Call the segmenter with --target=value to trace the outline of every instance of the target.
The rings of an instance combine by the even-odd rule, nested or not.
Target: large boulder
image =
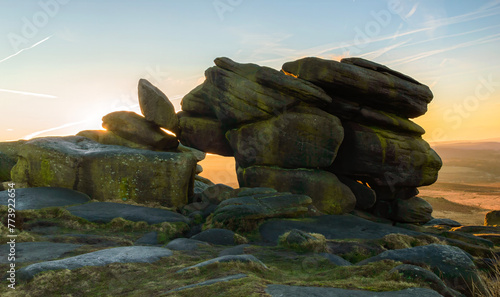
[[[403,200],[397,200],[397,212],[395,217],[393,220],[401,222],[412,223],[426,223],[432,219],[432,214],[433,208],[428,202],[423,199],[419,197],[414,197],[409,199]]]
[[[23,210],[40,209],[48,207],[58,207],[85,203],[90,201],[90,198],[86,194],[66,188],[48,187],[39,187],[35,188],[15,188],[15,195],[16,199],[15,208],[17,210]],[[0,192],[0,205],[9,205],[9,194],[8,190]]]
[[[0,182],[9,181],[11,180],[11,173],[10,175],[11,170],[17,162],[16,158],[11,157],[6,154],[2,152],[0,152]]]
[[[168,130],[177,134],[179,129],[178,124],[178,119],[173,105],[164,93],[145,79],[140,79],[138,86],[138,95],[141,111],[145,118]]]
[[[386,251],[374,257],[361,261],[356,265],[363,265],[368,263],[387,259],[420,266],[424,265],[428,265],[435,274],[440,275],[444,282],[450,287],[470,296],[474,284],[484,294],[485,290],[484,284],[478,275],[478,270],[470,256],[459,248],[453,246],[433,244],[424,246],[420,246],[411,248]],[[489,297],[489,294],[484,295]]]
[[[67,209],[71,214],[85,219],[91,222],[104,223],[108,223],[117,218],[122,218],[129,221],[137,222],[142,221],[151,224],[156,224],[166,222],[177,222],[190,223],[189,219],[176,212],[163,209],[140,206],[121,203],[105,202],[93,202],[69,207]]]
[[[325,89],[331,96],[344,98],[382,110],[408,117],[415,117],[423,115],[427,110],[427,106],[431,101],[433,97],[432,93],[428,87],[407,76],[379,64],[358,58],[344,59],[340,62],[311,57],[285,63],[282,67],[283,71],[313,83]]]
[[[23,139],[19,141],[7,142],[0,142],[0,182],[9,181],[11,180],[11,170],[15,165],[17,161],[17,152],[19,149],[25,142]]]
[[[228,199],[221,202],[215,211],[213,215],[212,221],[221,223],[225,225],[234,225],[239,228],[239,222],[247,220],[256,220],[280,217],[296,217],[307,213],[308,207],[312,202],[311,198],[305,195],[292,194],[288,193],[269,193],[267,194],[258,194],[251,196],[245,196]]]
[[[287,168],[313,168],[330,166],[335,158],[339,147],[343,139],[343,130],[340,120],[336,117],[314,107],[303,107],[293,109],[270,119],[245,125],[227,132],[226,136],[235,152],[234,156],[239,165],[245,167],[256,165],[272,165]]]
[[[500,226],[500,211],[498,210],[488,212],[485,216],[484,226]]]
[[[162,131],[158,125],[133,112],[125,111],[116,111],[118,112],[113,112],[103,117],[103,127],[121,137],[133,142],[152,147],[159,150],[177,149],[178,143],[177,138]]]
[[[96,251],[76,256],[63,259],[32,264],[22,268],[17,272],[20,279],[25,280],[30,280],[37,274],[41,272],[53,270],[67,269],[71,270],[89,266],[104,266],[113,263],[151,263],[159,260],[163,257],[170,257],[173,253],[169,249],[158,247],[136,246],[129,246],[127,247],[118,247]]]
[[[383,200],[378,200],[372,210],[373,213],[381,217],[385,217],[394,221],[405,223],[426,223],[432,219],[432,215],[433,207],[426,201],[419,197],[413,197],[409,199],[399,199],[391,201]]]
[[[196,160],[192,154],[167,152],[157,152],[146,150],[139,150],[118,146],[103,145],[83,137],[75,136],[73,137],[54,137],[34,139],[25,143],[19,151],[19,160],[12,172],[12,179],[16,182],[24,182],[33,187],[60,187],[72,189],[88,194],[91,198],[102,201],[118,199],[125,200],[129,199],[141,203],[156,201],[166,206],[175,207],[187,204],[188,195],[192,194],[194,172],[196,164]]]
[[[205,87],[209,95],[207,104],[212,107],[217,117],[225,127],[234,127],[240,124],[270,118],[301,102],[323,105],[329,104],[333,100],[320,88],[306,81],[292,77],[273,69],[252,64],[243,64],[237,63],[227,58],[218,58],[214,61],[216,66],[207,69],[205,73],[206,78]]]
[[[224,156],[233,156],[233,151],[229,143],[225,137],[225,130],[222,129],[221,124],[217,119],[208,117],[198,117],[185,112],[179,112],[179,118],[181,133],[180,131],[179,140],[183,145],[197,149],[204,152],[218,154]]]
[[[326,171],[311,169],[285,169],[277,167],[263,166],[252,166],[247,168],[237,167],[237,175],[240,187],[266,187],[273,188],[282,192],[290,192],[296,194],[303,194],[312,198],[314,206],[323,213],[330,214],[341,214],[349,212],[354,209],[356,202],[356,198],[350,189],[339,181],[335,175]]]
[[[333,172],[351,176],[368,183],[373,186],[408,187],[415,187],[429,185],[437,180],[438,172],[442,165],[441,159],[420,136],[407,135],[350,122],[344,122],[344,140],[338,152],[337,157],[331,168]]]

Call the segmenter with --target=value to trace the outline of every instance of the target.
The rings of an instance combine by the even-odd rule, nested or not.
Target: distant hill
[[[488,140],[489,141],[471,142],[466,141],[460,142],[451,142],[435,143],[431,145],[435,151],[439,154],[443,161],[443,167],[439,173],[439,177],[438,182],[453,183],[480,184],[489,184],[500,183],[500,142]]]

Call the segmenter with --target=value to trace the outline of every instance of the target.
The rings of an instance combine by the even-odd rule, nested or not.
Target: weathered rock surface
[[[153,231],[147,233],[140,238],[134,242],[134,245],[157,245],[159,244],[158,239],[158,233],[157,231]]]
[[[462,224],[454,220],[449,219],[445,218],[434,218],[423,225],[426,226],[432,226],[441,225],[453,227],[458,227],[462,226]]]
[[[350,266],[353,264],[348,261],[337,255],[329,253],[319,253],[319,255],[327,259],[329,262],[338,266]]]
[[[218,256],[236,255],[240,255],[245,254],[245,248],[250,247],[250,244],[241,244],[236,246],[227,248],[219,252]]]
[[[301,230],[296,229],[292,229],[281,237],[280,242],[284,244],[289,246],[292,245],[300,245],[304,244],[308,242],[317,242],[318,240],[317,238],[308,233]]]
[[[439,293],[445,297],[463,297],[466,296],[458,292],[447,287],[445,283],[434,273],[428,270],[415,265],[403,264],[398,266],[391,270],[391,272],[395,272],[401,274],[403,277],[413,281],[418,280],[422,281],[428,284],[431,288]]]
[[[25,142],[23,139],[19,141],[5,142],[0,142],[0,182],[9,181],[11,180],[11,170],[15,165],[17,161],[17,152],[19,149]]]
[[[236,245],[235,234],[233,231],[225,229],[213,228],[204,231],[198,234],[191,237],[191,239],[206,242],[217,245]]]
[[[397,205],[397,211],[395,216],[393,220],[401,222],[412,223],[426,223],[432,219],[432,214],[433,208],[428,202],[423,199],[419,197],[414,197],[409,199],[396,201]]]
[[[179,152],[186,153],[192,153],[195,158],[197,162],[204,160],[206,157],[206,153],[202,151],[198,150],[194,148],[185,146],[181,144],[179,144],[178,148],[177,148]]]
[[[61,243],[47,242],[43,241],[41,242],[17,242],[15,245],[15,259],[16,263],[23,263],[45,261],[52,260],[58,258],[62,256],[66,253],[70,252],[83,245],[79,244]],[[9,244],[0,245],[0,253],[3,255],[8,255],[11,248]],[[0,258],[0,264],[6,264],[11,262],[8,259],[9,257],[5,256]]]
[[[178,143],[177,138],[162,131],[158,125],[133,112],[123,111],[116,111],[118,112],[113,112],[103,117],[103,122],[102,126],[107,130],[111,131],[117,135],[130,141],[140,144],[152,147],[159,150],[177,149]]]
[[[163,209],[139,206],[120,203],[106,202],[94,202],[68,207],[67,209],[72,214],[92,222],[107,223],[116,218],[120,217],[127,220],[136,222],[140,221],[144,221],[150,224],[155,224],[165,222],[180,222],[189,223],[189,219],[178,213]]]
[[[285,75],[281,72],[267,67],[262,67],[255,64],[243,64],[237,63],[227,58],[218,58],[214,61],[216,65],[205,72],[206,80],[204,88],[208,94],[206,103],[211,106],[219,120],[226,127],[232,127],[238,124],[272,117],[287,108],[297,104],[302,101],[311,103],[324,104],[331,102],[331,98],[320,88],[308,82]]]
[[[181,206],[187,203],[188,195],[192,192],[194,169],[197,162],[191,154],[137,150],[124,147],[103,145],[83,137],[51,137],[30,140],[23,145],[19,152],[19,160],[12,172],[12,178],[17,183],[26,183],[32,187],[60,187],[72,189],[85,193],[93,199],[104,201],[116,199],[125,200],[130,199],[140,203],[157,201],[166,206]]]
[[[352,122],[344,122],[344,138],[336,159],[332,166],[331,171],[357,178],[372,185],[398,187],[415,187],[429,185],[437,181],[437,174],[442,165],[442,161],[439,157],[421,137],[399,134],[386,130],[377,129]]]
[[[210,244],[206,242],[198,240],[185,238],[178,238],[169,242],[165,247],[171,250],[190,251],[196,250],[204,246],[210,246]]]
[[[76,136],[82,136],[90,139],[96,142],[107,145],[118,145],[138,149],[143,149],[154,150],[154,147],[152,146],[138,143],[128,140],[117,135],[111,131],[103,130],[84,130],[76,134]]]
[[[218,154],[224,156],[233,156],[233,151],[229,143],[225,137],[225,130],[222,129],[221,124],[217,119],[208,117],[196,117],[182,111],[179,115],[179,122],[181,131],[179,137],[180,142],[188,147],[192,147],[204,152]]]
[[[306,195],[312,198],[313,204],[318,210],[327,214],[340,214],[349,212],[354,209],[356,202],[356,198],[350,189],[339,181],[335,175],[326,171],[309,169],[285,169],[277,167],[259,166],[252,166],[247,168],[238,167],[237,171],[238,179],[240,186],[245,187],[270,187],[282,192],[288,192]]]
[[[291,286],[285,285],[277,285],[273,284],[267,286],[265,292],[273,297],[289,296],[300,297],[374,297],[372,296],[382,297],[440,297],[440,294],[433,290],[421,288],[412,288],[399,291],[383,292],[378,292],[358,290],[351,290],[334,288],[318,287]]]
[[[181,107],[183,111],[193,114],[197,116],[205,116],[213,118],[216,118],[216,115],[210,106],[207,102],[210,95],[209,91],[211,86],[208,84],[203,83],[191,91],[185,96],[183,98],[181,102]]]
[[[50,270],[67,269],[71,270],[87,266],[103,266],[112,263],[135,263],[139,262],[144,263],[149,263],[157,261],[161,258],[171,256],[172,252],[167,249],[158,247],[136,246],[129,247],[120,247],[102,250],[59,260],[37,263],[24,267],[17,271],[17,276],[23,280],[30,280],[38,273]]]
[[[390,69],[385,66],[359,58],[344,59],[340,62],[311,57],[285,63],[281,68],[286,72],[313,83],[323,88],[332,96],[338,96],[379,109],[409,117],[416,117],[425,114],[427,107],[433,97],[432,93],[428,87],[407,76]]]
[[[210,186],[206,189],[200,194],[200,199],[202,202],[206,202],[216,204],[218,204],[224,200],[230,198],[230,193],[234,190],[233,188],[223,184],[216,184],[212,186]]]
[[[352,238],[367,239],[379,239],[391,233],[399,233],[414,236],[421,234],[421,233],[389,225],[373,222],[351,215],[327,215],[319,217],[300,219],[278,219],[268,220],[260,226],[259,231],[264,241],[277,244],[279,236],[293,229],[298,229],[310,233],[318,233],[323,235],[327,239],[348,239]]]
[[[16,201],[15,206],[15,210],[39,209],[47,207],[66,206],[77,204],[82,204],[90,201],[90,198],[86,194],[66,188],[48,187],[39,187],[37,188],[27,188],[15,189],[15,195]],[[2,191],[0,194],[0,205],[8,205],[8,191]]]
[[[485,293],[484,284],[480,278],[476,267],[470,256],[460,249],[456,247],[445,245],[432,244],[428,245],[404,249],[392,250],[386,251],[374,257],[361,261],[356,265],[363,265],[368,263],[385,259],[393,260],[415,265],[429,265],[432,271],[437,274],[442,276],[443,281],[449,286],[465,294],[469,295],[474,282],[478,286],[481,291]]]
[[[234,155],[237,162],[239,187],[272,187],[279,190],[311,196],[316,209],[328,214],[338,214],[353,211],[355,197],[358,209],[369,210],[376,201],[414,198],[418,193],[417,187],[434,183],[442,163],[440,158],[421,137],[425,132],[421,127],[407,118],[424,114],[433,96],[428,87],[405,75],[380,64],[357,58],[344,59],[341,63],[314,58],[307,58],[284,64],[282,72],[252,64],[239,64],[227,58],[216,58],[215,65],[205,72],[206,80],[183,99],[183,108],[186,121],[210,122],[211,128],[202,131],[198,128],[186,128],[180,141],[205,151],[224,151],[224,155]],[[347,187],[337,180],[328,183],[316,182],[319,187],[306,185],[312,180],[325,179],[326,173],[320,173],[319,168],[349,178]],[[304,168],[316,169],[315,174],[304,174]],[[231,147],[231,152],[221,148],[228,143]],[[326,192],[324,184],[331,184]]]
[[[11,170],[17,162],[16,158],[14,158],[10,157],[2,152],[0,152],[0,182],[9,181],[11,180],[11,176],[10,174]]]
[[[428,202],[421,198],[417,197],[414,197],[409,199],[399,199],[391,201],[381,200],[376,203],[372,210],[373,213],[381,217],[387,218],[394,221],[404,223],[426,223],[432,219],[432,206]]]
[[[484,225],[487,226],[496,226],[500,225],[500,211],[494,210],[496,211],[491,211],[486,214],[485,217],[485,221]]]
[[[220,257],[205,261],[189,267],[184,268],[178,271],[177,272],[177,273],[181,273],[188,270],[193,268],[197,268],[209,265],[218,262],[224,263],[225,262],[242,262],[244,263],[253,262],[261,265],[262,267],[267,269],[267,266],[254,256],[252,255],[229,255]]]
[[[308,210],[307,206],[312,203],[312,199],[306,195],[302,195],[286,193],[271,193],[269,194],[259,194],[252,196],[246,196],[233,198],[222,201],[214,212],[212,221],[221,223],[225,225],[227,224],[234,225],[236,228],[243,220],[256,220],[280,217],[296,217],[305,214]]]
[[[140,79],[138,86],[138,95],[140,108],[142,113],[148,121],[151,121],[157,124],[157,125],[177,134],[179,130],[179,122],[173,105],[164,93],[145,79]]]
[[[306,168],[327,167],[331,165],[337,154],[338,149],[343,139],[343,130],[340,120],[334,116],[327,113],[317,108],[300,108],[285,112],[270,119],[245,125],[227,132],[226,136],[235,152],[234,156],[240,166],[247,167],[254,165],[271,165],[287,168]]]

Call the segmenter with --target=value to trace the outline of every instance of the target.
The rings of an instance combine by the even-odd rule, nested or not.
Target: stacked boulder
[[[175,151],[179,144],[176,136],[172,134],[179,132],[178,119],[174,107],[165,94],[145,79],[140,79],[138,87],[138,94],[141,111],[144,116],[139,115],[133,112],[125,111],[119,111],[111,113],[103,117],[103,127],[107,130],[88,130],[78,133],[78,135],[87,137],[103,144],[120,145],[136,148],[163,151]],[[164,130],[166,130],[172,133],[171,135]]]
[[[424,222],[430,220],[432,209],[426,202],[417,197],[417,187],[434,183],[442,163],[439,157],[420,136],[426,131],[408,119],[424,114],[433,96],[428,87],[405,75],[373,62],[357,58],[344,59],[340,62],[315,58],[306,58],[284,64],[281,71],[252,64],[239,64],[227,58],[216,58],[214,67],[205,70],[206,81],[183,98],[179,119],[181,143],[208,152],[227,156],[234,155],[240,187],[266,187],[310,196],[316,208],[325,214],[343,214],[358,208],[400,222]]]
[[[76,136],[39,138],[24,142],[16,147],[17,162],[10,172],[13,181],[32,187],[60,187],[74,189],[87,194],[94,199],[102,201],[117,200],[129,200],[139,203],[157,203],[169,207],[180,207],[186,205],[189,197],[193,196],[195,185],[195,174],[201,171],[197,167],[197,162],[204,159],[205,153],[180,145],[174,133],[179,133],[178,117],[172,104],[162,92],[146,80],[139,80],[139,102],[144,116],[129,111],[117,111],[103,117],[103,127],[107,130],[88,130],[80,132]]]
[[[165,94],[146,80],[139,80],[138,94],[142,115],[126,111],[113,112],[103,117],[104,130],[82,131],[75,137],[30,140],[18,150],[19,160],[11,171],[12,179],[30,186],[59,186],[80,190],[99,200],[115,198],[132,199],[139,202],[158,201],[165,206],[182,207],[194,199],[188,199],[208,187],[206,183],[195,189],[195,174],[202,170],[195,164],[206,156],[203,152],[235,157],[239,187],[263,187],[310,197],[315,211],[325,214],[343,214],[358,209],[400,222],[421,223],[431,220],[432,207],[417,196],[419,187],[434,183],[442,163],[440,158],[421,137],[425,131],[409,119],[423,115],[433,97],[428,87],[407,76],[382,65],[359,58],[344,59],[340,62],[315,58],[306,58],[284,64],[281,71],[253,64],[241,64],[226,58],[216,58],[214,66],[205,71],[206,80],[183,98],[181,104],[182,110],[178,114]]]

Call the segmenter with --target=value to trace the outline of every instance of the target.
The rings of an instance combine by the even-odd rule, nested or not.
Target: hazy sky
[[[102,116],[116,110],[139,110],[137,103],[137,83],[140,78],[146,78],[163,90],[178,109],[181,98],[203,80],[205,69],[213,65],[213,59],[224,55],[238,62],[251,62],[279,69],[284,62],[308,56],[336,59],[351,56],[367,58],[405,73],[430,86],[435,96],[427,114],[415,120],[427,130],[425,138],[430,141],[500,138],[500,1],[430,1],[390,0],[385,1],[359,0],[316,1],[212,0],[187,1],[153,0],[146,1],[84,0],[0,0],[0,141],[52,135],[70,135],[86,129],[99,129]]]

